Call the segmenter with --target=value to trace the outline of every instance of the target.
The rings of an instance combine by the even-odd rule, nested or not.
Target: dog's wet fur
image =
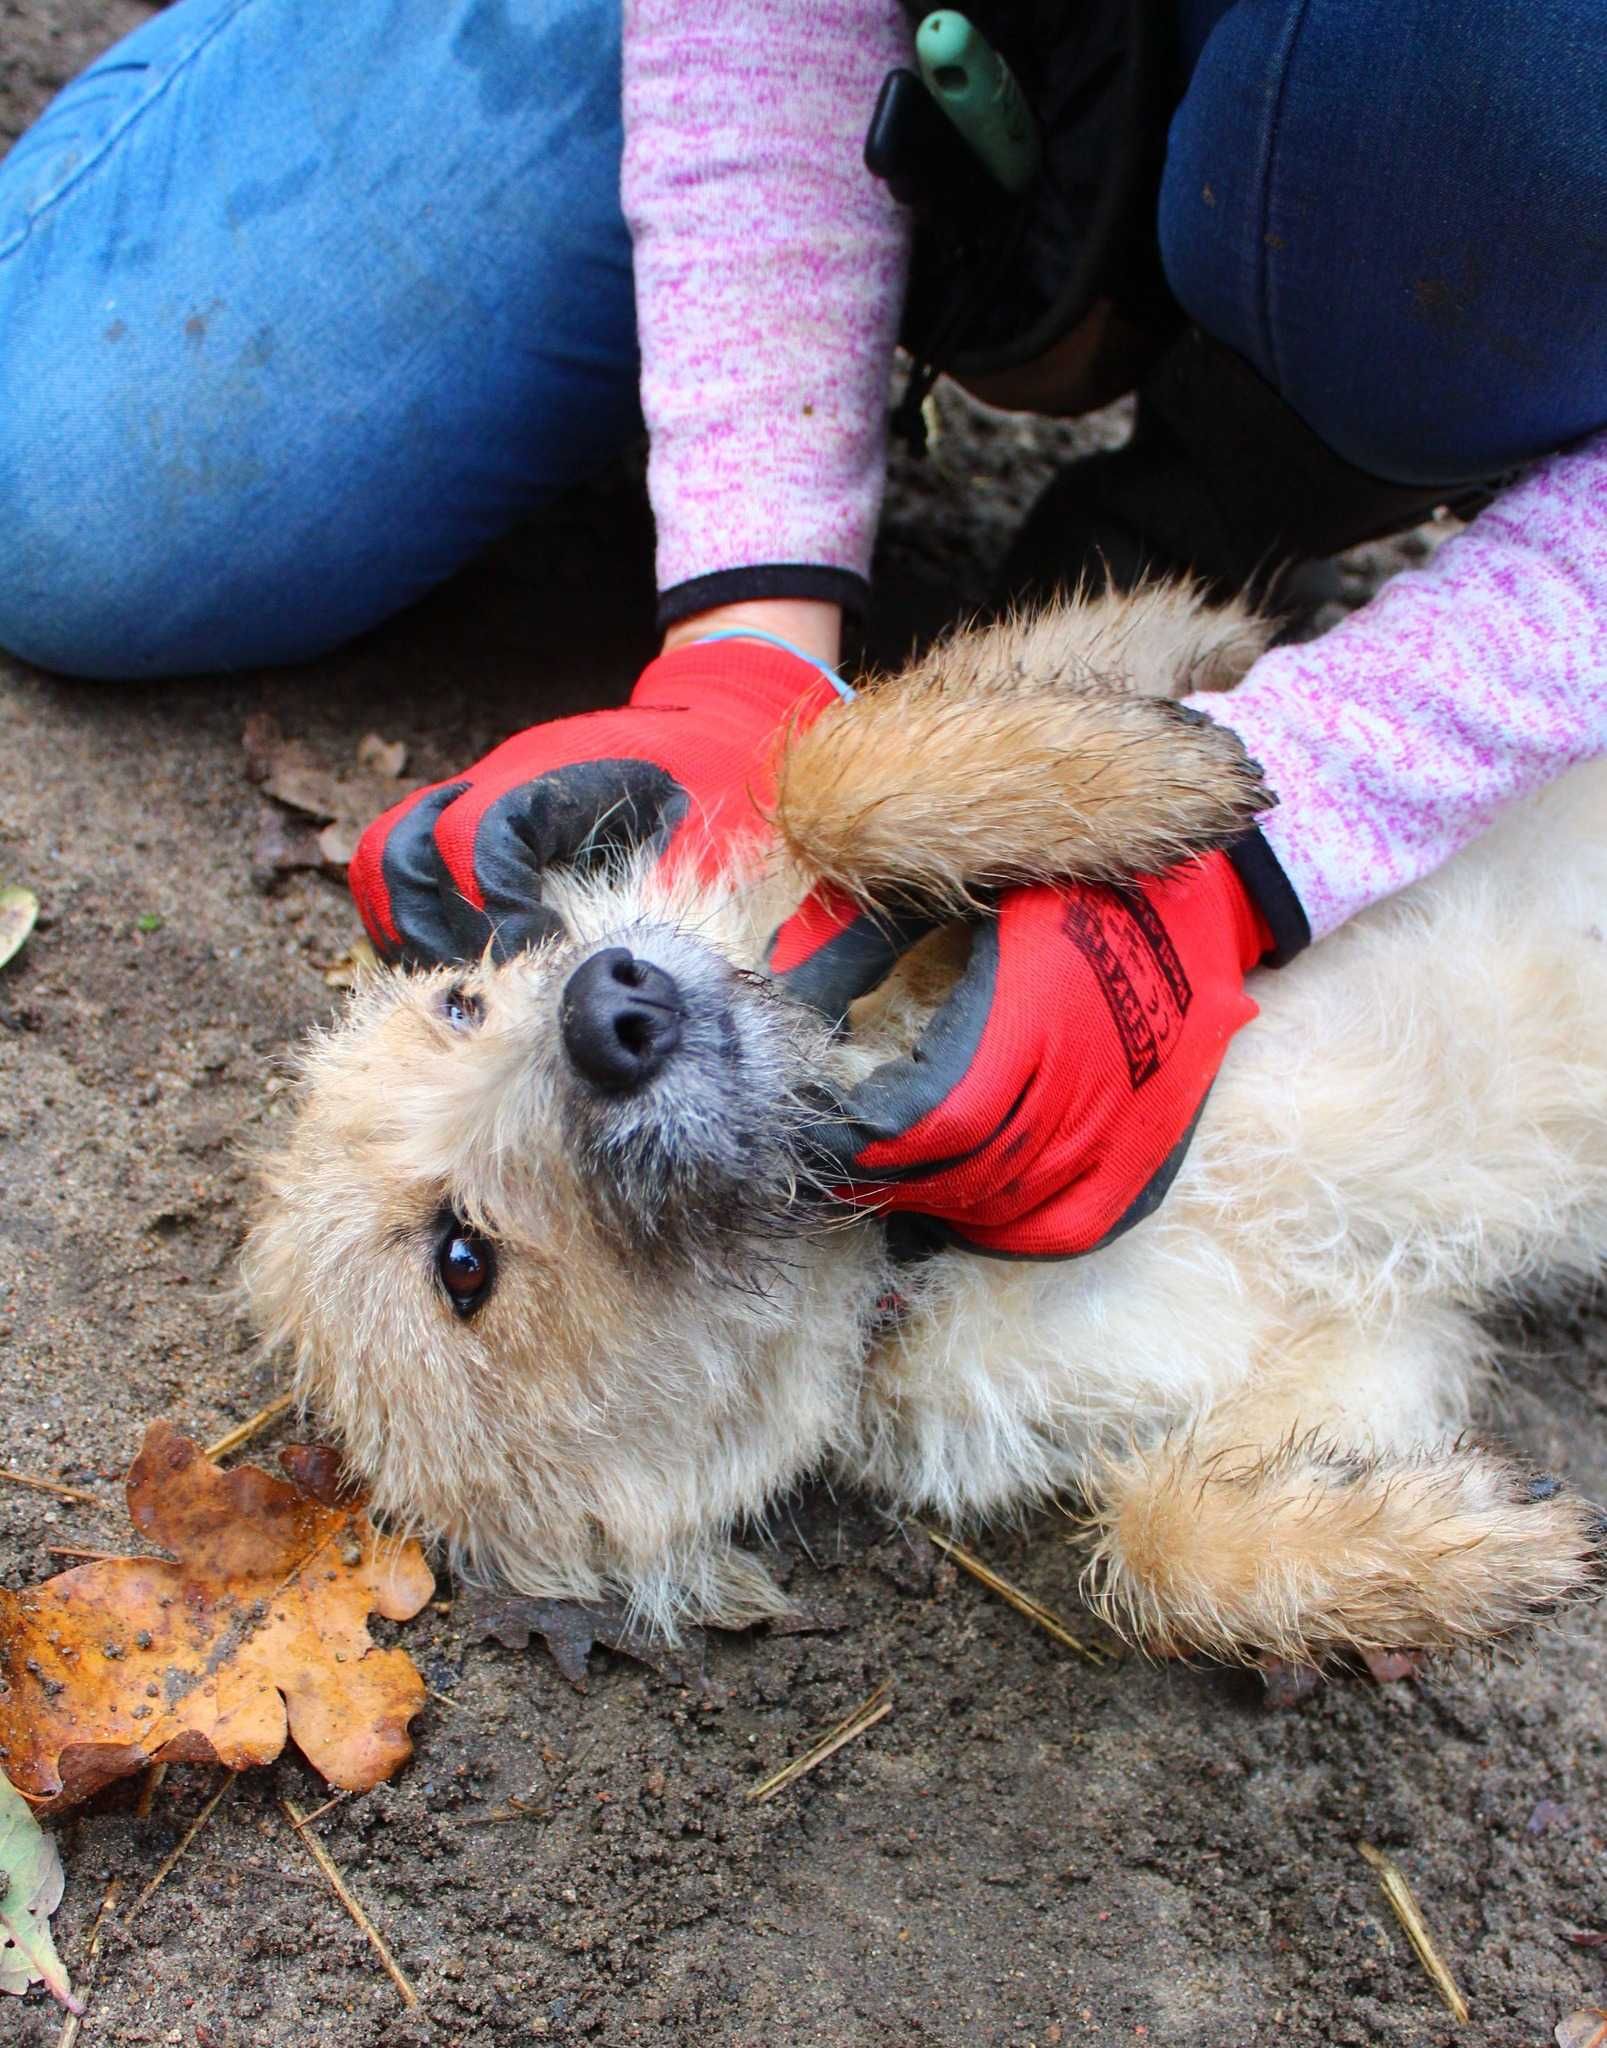
[[[1470,1433],[1491,1360],[1478,1310],[1528,1287],[1594,1280],[1607,1242],[1607,772],[1580,768],[1442,870],[1252,985],[1263,1014],[1234,1041],[1177,1181],[1154,1218],[1083,1260],[1012,1264],[950,1251],[895,1267],[881,1222],[831,1202],[817,1144],[833,1101],[882,1059],[908,1050],[951,980],[964,936],[938,933],[837,1032],[761,974],[768,935],[820,876],[876,905],[960,908],[1007,881],[1147,872],[1230,839],[1269,801],[1230,728],[1178,715],[1171,695],[1233,683],[1264,644],[1257,622],[1173,588],[1089,601],[958,638],[785,742],[775,820],[714,884],[636,861],[547,879],[563,935],[506,963],[374,976],[306,1055],[289,1141],[268,1163],[244,1272],[261,1329],[293,1357],[297,1388],[391,1518],[446,1542],[460,1567],[547,1597],[623,1596],[646,1623],[747,1622],[786,1608],[762,1561],[731,1536],[805,1475],[829,1471],[901,1510],[971,1522],[1063,1493],[1083,1503],[1092,1589],[1113,1624],[1149,1648],[1320,1662],[1347,1651],[1461,1648],[1508,1636],[1598,1583],[1603,1528],[1591,1506]],[[645,1087],[609,1092],[578,1072],[561,1030],[563,991],[579,965],[611,946],[672,976],[682,996],[679,1042]],[[442,1278],[449,1251],[476,1289],[465,1301]]]

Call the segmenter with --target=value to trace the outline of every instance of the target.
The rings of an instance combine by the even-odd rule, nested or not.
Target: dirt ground
[[[785,1520],[782,1570],[830,1630],[712,1641],[702,1689],[598,1652],[583,1695],[543,1655],[472,1640],[461,1599],[399,1631],[433,1687],[411,1763],[392,1784],[338,1807],[316,1826],[423,1996],[410,2015],[282,1818],[280,1795],[316,1804],[320,1785],[294,1757],[241,1781],[133,1928],[105,1939],[85,2040],[338,2048],[571,2040],[823,2048],[1150,2043],[1152,2048],[1449,2043],[1454,2032],[1355,1847],[1368,1839],[1404,1867],[1470,2001],[1469,2048],[1541,2048],[1563,2014],[1604,2001],[1604,1957],[1566,1938],[1603,1924],[1606,1651],[1599,1617],[1573,1615],[1520,1662],[1443,1671],[1386,1690],[1336,1683],[1293,1712],[1267,1712],[1250,1678],[1172,1668],[1089,1669],[861,1503],[811,1494]],[[19,1587],[58,1569],[50,1545],[119,1546],[126,1533],[117,1481],[149,1416],[171,1415],[206,1441],[276,1392],[226,1294],[248,1186],[237,1148],[275,1115],[274,1062],[334,1001],[319,972],[357,933],[342,890],[309,876],[265,896],[250,880],[259,798],[242,776],[241,725],[262,710],[338,764],[371,729],[407,742],[417,776],[447,773],[517,724],[621,692],[650,643],[650,564],[638,486],[622,474],[511,541],[425,605],[337,659],[300,671],[149,689],[63,683],[0,660],[0,878],[33,886],[46,912],[25,953],[0,975],[0,1461],[93,1490],[97,1510],[0,1484],[0,1574]],[[873,647],[887,655],[979,594],[989,558],[1056,456],[1102,432],[991,422],[952,405],[934,461],[895,480]],[[1502,1428],[1531,1457],[1607,1497],[1607,1322],[1556,1307],[1515,1324]],[[124,1788],[58,1826],[68,1876],[59,1943],[80,1978],[90,1923],[112,1877],[141,1886],[213,1789],[214,1772],[175,1769],[143,1822]],[[0,147],[96,47],[144,13],[134,0],[0,0]],[[1076,1613],[1078,1553],[1066,1520],[1048,1516],[987,1542],[989,1557],[1050,1605]],[[892,1715],[787,1794],[754,1808],[742,1793],[887,1679]],[[61,2028],[39,1993],[0,2009],[0,2039],[42,2048]],[[1410,553],[1395,547],[1347,565],[1350,598]],[[510,1794],[532,1811],[497,1824]]]

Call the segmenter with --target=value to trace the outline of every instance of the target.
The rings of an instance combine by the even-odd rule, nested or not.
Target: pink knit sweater
[[[1281,800],[1262,828],[1301,900],[1316,939],[1367,905],[1428,874],[1488,825],[1503,805],[1541,786],[1577,761],[1607,752],[1607,433],[1538,466],[1441,548],[1427,568],[1395,576],[1372,601],[1319,640],[1265,654],[1229,701],[1195,700],[1231,721]]]
[[[799,564],[867,574],[882,490],[888,382],[907,253],[901,215],[861,166],[863,132],[881,75],[907,55],[908,33],[894,0],[625,0],[625,204],[632,231],[661,588],[752,565]],[[1607,746],[1607,433],[1534,469],[1421,570],[1396,577],[1370,604],[1318,642],[1267,654],[1232,699],[1233,721],[1281,799],[1264,829],[1304,905],[1315,937],[1442,863],[1510,801]]]
[[[862,165],[863,134],[884,72],[909,56],[908,32],[894,0],[625,0],[623,199],[633,238],[643,403],[651,437],[649,481],[657,528],[660,589],[733,568],[791,563],[867,572],[883,490],[889,377],[905,276],[907,233],[900,211]]]

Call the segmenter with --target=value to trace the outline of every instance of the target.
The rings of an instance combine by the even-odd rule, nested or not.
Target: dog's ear
[[[878,680],[852,702],[831,708],[788,743],[779,762],[775,819],[782,838],[805,871],[869,904],[962,908],[988,889],[1051,878],[1116,882],[1159,872],[1241,834],[1274,800],[1232,730],[1170,701],[1188,690],[1229,688],[1261,650],[1271,629],[1238,606],[1211,610],[1186,586],[1160,586],[1132,595],[1109,595],[952,636],[901,675]]]

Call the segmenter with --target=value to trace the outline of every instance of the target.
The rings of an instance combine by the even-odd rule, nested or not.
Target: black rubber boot
[[[1060,474],[1038,499],[1005,560],[996,585],[997,603],[1040,601],[1079,585],[1133,587],[1148,576],[1193,572],[1219,597],[1245,592],[1271,605],[1293,567],[1412,526],[1444,503],[1468,513],[1490,498],[1491,487],[1393,485],[1338,458],[1242,358],[1193,328],[1167,351],[1140,389],[1135,433],[1122,448],[1075,463]]]

